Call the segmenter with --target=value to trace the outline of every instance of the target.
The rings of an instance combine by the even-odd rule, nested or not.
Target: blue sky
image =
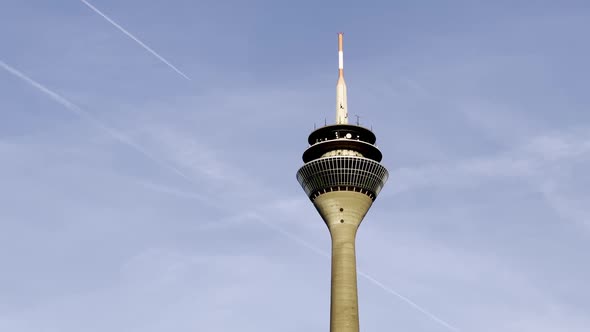
[[[13,332],[46,331],[327,331],[329,324],[329,233],[295,179],[308,134],[316,124],[333,121],[337,71],[336,32],[345,31],[345,68],[351,117],[359,114],[362,124],[373,127],[391,177],[362,225],[357,240],[361,329],[365,331],[490,331],[521,332],[586,331],[590,325],[589,253],[590,249],[590,98],[588,93],[590,9],[585,1],[433,1],[361,2],[269,1],[227,2],[175,0],[129,1],[95,0],[91,3],[192,79],[187,80],[80,1],[0,0],[0,263],[0,330]]]

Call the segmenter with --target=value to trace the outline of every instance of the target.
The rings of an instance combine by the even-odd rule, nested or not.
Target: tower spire
[[[339,67],[339,74],[337,83],[336,100],[336,124],[348,124],[347,92],[346,84],[345,84],[343,72],[343,34],[341,31],[338,35],[338,45]]]

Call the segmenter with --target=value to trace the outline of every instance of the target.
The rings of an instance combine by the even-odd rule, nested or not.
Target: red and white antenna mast
[[[343,72],[343,33],[339,32],[338,35],[338,45],[339,67],[339,74],[337,83],[336,100],[336,124],[348,124],[347,92],[346,84],[345,84]]]

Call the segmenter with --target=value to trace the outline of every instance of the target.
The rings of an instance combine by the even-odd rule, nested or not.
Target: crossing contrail
[[[385,291],[395,296],[412,307],[428,317],[432,320],[436,322],[450,330],[456,332],[461,331],[456,327],[455,327],[444,320],[433,314],[424,308],[408,298],[380,282],[371,276],[364,272],[357,269],[358,276],[359,275]]]
[[[110,18],[86,0],[79,0],[83,3],[96,13],[101,16],[110,23],[130,38],[136,42],[146,50],[172,69],[187,80],[191,80],[191,78],[189,77],[152,49],[124,28]]]
[[[106,124],[87,111],[78,106],[64,97],[46,87],[40,83],[34,80],[18,70],[0,60],[0,66],[7,71],[43,93],[75,114],[91,123],[96,127],[105,132],[110,136],[121,143],[128,146],[146,157],[155,163],[171,171],[191,183],[195,184],[194,180],[184,172],[170,164],[163,161],[158,158],[146,149],[132,140],[131,138],[120,131]]]
[[[120,131],[106,124],[64,97],[46,87],[40,83],[27,76],[23,73],[0,60],[0,66],[8,72],[22,80],[46,95],[72,112],[88,121],[121,143],[128,146],[140,153],[153,162],[164,168],[168,169],[192,184],[197,184],[190,176],[166,162],[161,160],[146,149],[132,140],[131,138]],[[363,271],[357,269],[358,275],[398,298],[442,326],[454,332],[458,332],[460,330],[427,310],[413,301],[388,287]],[[253,219],[258,222],[275,231],[289,238],[300,245],[312,251],[321,256],[329,258],[330,254],[316,247],[290,232],[274,224],[265,221],[262,217],[259,216]],[[152,186],[152,189],[168,194],[177,195],[193,199],[203,200],[204,198],[200,195],[172,189],[165,188],[161,186]],[[214,205],[213,201],[207,200],[209,204]]]

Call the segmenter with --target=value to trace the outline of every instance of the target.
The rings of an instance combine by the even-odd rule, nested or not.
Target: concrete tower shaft
[[[331,309],[330,332],[359,332],[359,326],[356,264],[355,239],[358,227],[372,204],[372,199],[368,196],[359,192],[345,191],[334,191],[317,197],[313,202],[315,206],[327,225],[331,234],[332,246],[331,271]]]

